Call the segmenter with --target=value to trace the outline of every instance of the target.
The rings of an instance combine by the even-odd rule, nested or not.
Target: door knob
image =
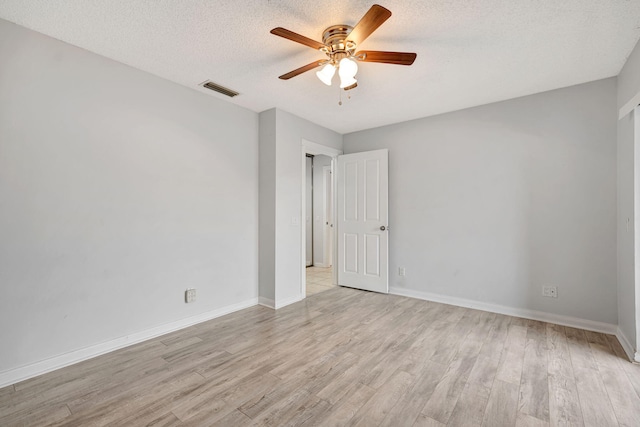
[[[387,230],[385,229],[387,228],[383,225],[384,226],[380,226],[380,230],[383,231]]]

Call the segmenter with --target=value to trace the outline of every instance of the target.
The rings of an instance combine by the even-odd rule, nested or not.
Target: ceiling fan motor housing
[[[324,30],[323,35],[323,42],[326,47],[322,49],[333,61],[338,62],[343,58],[353,56],[356,47],[356,43],[347,39],[353,28],[348,25],[333,25]]]

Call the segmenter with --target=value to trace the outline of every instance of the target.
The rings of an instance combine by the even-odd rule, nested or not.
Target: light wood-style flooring
[[[611,336],[539,322],[396,296],[378,294],[337,287],[276,311],[257,306],[7,387],[0,389],[0,426],[28,425],[201,426],[295,426],[299,425],[418,426],[544,426],[549,425],[640,426],[640,366],[628,363],[618,342]]]
[[[309,296],[334,288],[335,286],[332,282],[332,269],[312,266],[306,268],[306,295]]]

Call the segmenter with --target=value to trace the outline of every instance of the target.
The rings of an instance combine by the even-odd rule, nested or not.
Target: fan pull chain
[[[338,105],[341,106],[342,106],[342,91],[338,86],[339,96],[339,101]]]

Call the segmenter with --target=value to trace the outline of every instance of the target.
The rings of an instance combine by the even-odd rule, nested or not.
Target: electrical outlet
[[[185,292],[185,302],[187,303],[191,303],[195,301],[196,299],[196,289],[187,289]]]
[[[556,298],[558,297],[557,288],[556,286],[543,286],[542,291],[542,295],[545,297]]]
[[[406,275],[406,271],[404,267],[399,267],[398,270],[398,274],[399,276],[404,277]]]

